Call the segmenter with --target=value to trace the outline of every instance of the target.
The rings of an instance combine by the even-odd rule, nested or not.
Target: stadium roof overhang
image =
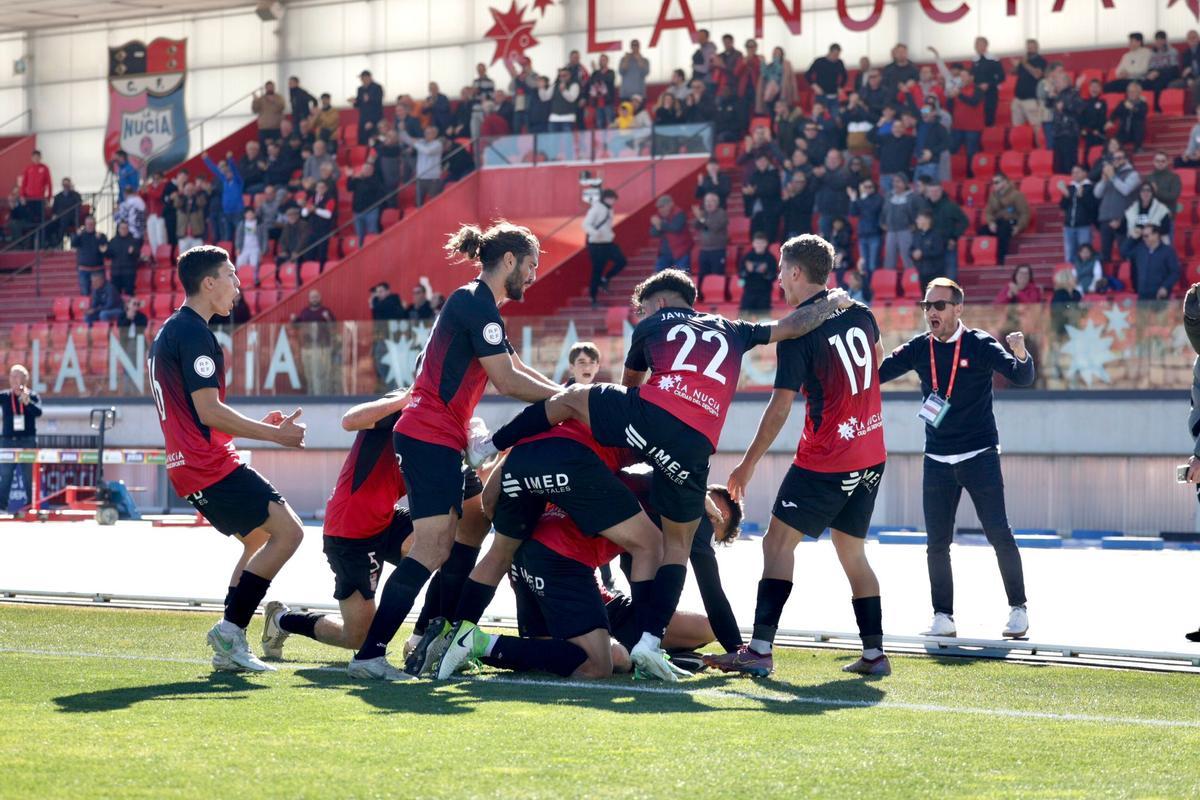
[[[11,33],[55,27],[94,24],[122,20],[130,20],[179,14],[194,14],[233,8],[256,6],[255,0],[3,0],[3,13],[0,17],[0,33]]]

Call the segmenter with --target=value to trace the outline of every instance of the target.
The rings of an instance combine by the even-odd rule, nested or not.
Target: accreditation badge
[[[931,393],[924,401],[918,413],[918,418],[922,420],[932,427],[937,428],[946,415],[950,408],[949,401],[936,394]]]
[[[24,433],[26,429],[26,421],[24,413],[13,414],[13,433]]]

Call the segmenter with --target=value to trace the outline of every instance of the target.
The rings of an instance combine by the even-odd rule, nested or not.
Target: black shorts
[[[811,538],[819,538],[827,527],[860,538],[866,538],[885,464],[881,463],[872,467],[853,472],[823,473],[808,471],[792,464],[778,492],[772,514],[786,524]]]
[[[443,445],[433,444],[397,433],[393,437],[395,450],[399,458],[400,468],[406,487],[411,518],[415,520],[447,514],[452,508],[461,518],[464,498],[471,498],[482,492],[482,485],[474,470],[463,465],[461,452]]]
[[[334,576],[334,598],[339,601],[347,599],[357,590],[366,600],[374,599],[383,562],[398,565],[402,558],[402,545],[412,533],[413,527],[408,511],[400,508],[395,513],[391,522],[384,530],[370,537],[358,539],[325,535],[323,539],[323,550]]]
[[[610,630],[614,638],[629,650],[639,641],[642,635],[641,627],[638,623],[633,610],[632,598],[625,594],[616,592],[612,598],[604,605],[609,622]]]
[[[548,438],[520,444],[511,451],[502,466],[502,489],[498,499],[493,524],[497,532],[511,538],[525,540],[531,535],[548,502],[552,502],[563,510],[583,533],[594,536],[639,514],[642,510],[637,499],[591,448],[582,443],[567,438]]]
[[[273,502],[285,505],[285,500],[270,482],[248,465],[240,464],[236,469],[216,483],[184,498],[219,532],[228,536],[245,536],[266,522],[269,515],[269,504]]]
[[[609,630],[608,619],[593,569],[579,562],[560,555],[537,541],[524,542],[515,555],[509,576],[516,599],[519,636],[530,638],[548,637],[565,640],[584,635],[596,629]]]
[[[676,522],[688,522],[702,518],[712,446],[705,436],[658,407],[641,399],[637,388],[628,389],[611,384],[600,384],[589,391],[589,414],[593,434],[602,445],[633,448],[655,469],[650,492],[650,503],[661,516]]]

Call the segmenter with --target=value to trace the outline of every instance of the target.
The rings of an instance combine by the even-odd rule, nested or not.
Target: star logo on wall
[[[546,14],[546,9],[554,4],[554,0],[534,0],[533,7],[535,10],[539,11],[542,16]]]
[[[1102,327],[1089,320],[1082,329],[1068,325],[1066,329],[1069,341],[1062,346],[1062,352],[1070,358],[1067,370],[1067,377],[1078,377],[1090,388],[1097,379],[1106,383],[1111,381],[1105,365],[1118,358],[1112,349],[1113,340],[1102,335]]]
[[[1200,0],[1184,0],[1186,5],[1198,22],[1200,22]],[[1167,7],[1169,9],[1176,5],[1179,0],[1170,0]]]
[[[518,7],[513,0],[508,11],[503,13],[494,7],[489,9],[494,21],[494,25],[485,32],[485,37],[495,40],[496,48],[491,64],[503,60],[508,61],[524,55],[526,50],[538,44],[538,40],[531,34],[536,21],[524,19],[525,6]]]

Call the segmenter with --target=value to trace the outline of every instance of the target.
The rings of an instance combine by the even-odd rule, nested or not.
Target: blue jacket
[[[244,201],[243,196],[244,182],[234,163],[230,160],[226,162],[232,174],[232,178],[227,180],[218,167],[209,157],[205,156],[203,161],[214,175],[221,192],[222,200],[221,208],[224,214],[241,214],[244,210]]]
[[[883,206],[883,199],[877,192],[867,196],[861,196],[850,204],[850,214],[859,217],[858,233],[860,237],[865,236],[879,236],[883,233],[880,222]]]
[[[117,176],[119,192],[119,197],[124,197],[126,188],[131,187],[135,190],[139,188],[140,182],[140,176],[138,170],[130,162],[126,161],[119,169]]]
[[[1122,249],[1122,255],[1131,262],[1136,276],[1136,291],[1140,300],[1156,300],[1159,288],[1165,288],[1168,294],[1179,281],[1181,274],[1181,267],[1177,254],[1172,246],[1162,243],[1152,252],[1142,240],[1128,239]]]

